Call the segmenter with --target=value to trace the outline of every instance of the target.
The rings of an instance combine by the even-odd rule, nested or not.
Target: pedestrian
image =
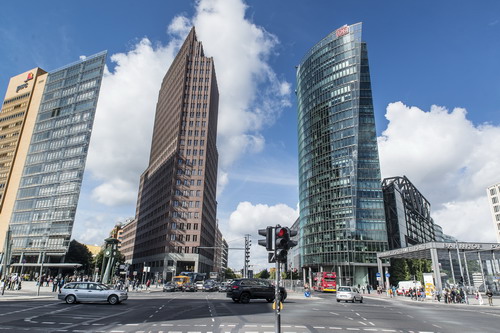
[[[57,292],[58,284],[58,279],[56,278],[55,277],[52,281],[53,286],[52,291],[53,292]]]
[[[64,285],[64,278],[60,277],[62,278],[58,281],[59,293],[61,293],[61,290]]]
[[[476,297],[477,302],[478,300],[479,305],[483,305],[484,303],[481,293],[478,291],[477,290]]]
[[[365,291],[366,289],[364,285],[362,288],[362,293],[365,294]]]
[[[488,301],[490,306],[493,306],[493,294],[491,290],[492,289],[488,289],[486,293],[487,298],[488,296]]]
[[[146,290],[149,291],[150,289],[151,281],[148,279],[146,283]]]

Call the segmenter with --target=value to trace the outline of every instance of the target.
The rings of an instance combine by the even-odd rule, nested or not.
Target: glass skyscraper
[[[46,261],[58,262],[68,249],[73,226],[94,118],[107,52],[102,52],[85,59],[48,73],[34,126],[10,220],[10,227],[12,234],[12,257],[16,262],[38,263],[43,252]]]
[[[300,229],[301,266],[310,271],[333,271],[337,273],[339,283],[357,285],[376,284],[376,253],[387,250],[388,246],[374,116],[368,60],[367,47],[361,38],[362,23],[340,27],[321,40],[305,55],[297,69],[298,127],[299,161]]]

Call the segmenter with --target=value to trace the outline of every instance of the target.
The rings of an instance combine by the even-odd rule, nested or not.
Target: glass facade
[[[314,46],[302,60],[297,70],[300,218],[300,242],[302,266],[313,270],[336,271],[341,283],[374,284],[376,268],[376,253],[388,248],[376,135],[367,50],[366,44],[361,40],[361,22],[350,26],[344,26],[334,31]]]
[[[13,255],[17,256],[40,251],[51,252],[58,257],[64,255],[68,248],[75,216],[93,123],[107,52],[102,52],[49,73],[39,110],[14,207],[10,222],[13,245]]]

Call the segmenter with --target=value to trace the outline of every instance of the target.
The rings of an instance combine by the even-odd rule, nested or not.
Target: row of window
[[[198,146],[198,143],[200,146],[204,146],[205,142],[205,140],[194,140],[190,139],[186,140],[185,139],[181,139],[180,141],[180,145],[186,145],[186,141],[188,146],[194,145],[192,146]]]
[[[185,179],[182,181],[181,179],[177,179],[176,181],[176,185],[181,186],[179,185],[190,186],[195,186],[195,180],[193,179]],[[196,186],[201,186],[202,184],[202,180],[196,180]]]

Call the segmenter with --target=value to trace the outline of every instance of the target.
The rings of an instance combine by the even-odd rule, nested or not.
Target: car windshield
[[[111,289],[111,288],[103,284],[98,284],[98,286],[104,290],[108,290]]]
[[[351,292],[351,288],[349,287],[339,287],[338,290],[339,291]]]

